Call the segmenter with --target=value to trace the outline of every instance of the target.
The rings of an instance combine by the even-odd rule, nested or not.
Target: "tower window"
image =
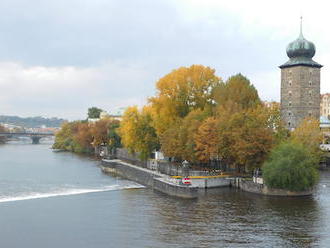
[[[309,95],[311,98],[312,94],[312,91],[309,91]]]
[[[288,115],[291,116],[291,112],[288,112]]]
[[[290,97],[292,96],[292,92],[290,90],[289,93],[288,93]]]
[[[290,87],[292,84],[292,80],[288,80],[290,81],[288,82]]]
[[[309,86],[312,86],[312,81],[309,81]]]
[[[290,107],[292,104],[290,100],[289,105]]]
[[[288,126],[290,127],[291,126],[291,122],[288,122]]]

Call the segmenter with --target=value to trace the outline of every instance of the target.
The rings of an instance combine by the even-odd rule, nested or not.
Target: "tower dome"
[[[288,45],[286,51],[287,55],[290,59],[289,61],[279,67],[282,68],[294,66],[301,65],[316,67],[320,68],[323,66],[316,62],[312,60],[312,59],[315,54],[316,48],[315,50],[315,45],[311,42],[305,39],[302,33],[302,23],[301,21],[300,28],[300,33],[299,37]]]
[[[315,54],[315,46],[312,42],[308,41],[303,37],[302,33],[300,33],[300,36],[294,41],[290,43],[287,47],[286,52],[289,58],[302,57],[310,58],[311,59]]]

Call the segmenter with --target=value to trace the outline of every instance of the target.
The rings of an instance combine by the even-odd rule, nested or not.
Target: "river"
[[[330,247],[330,172],[322,172],[320,182],[316,193],[313,197],[290,198],[262,197],[228,188],[213,190],[199,199],[187,200],[170,197],[130,181],[103,174],[99,167],[99,162],[90,158],[69,153],[55,153],[50,150],[51,142],[32,145],[27,141],[0,145],[0,248],[20,247],[37,248],[68,247],[72,248],[139,247],[270,247]]]

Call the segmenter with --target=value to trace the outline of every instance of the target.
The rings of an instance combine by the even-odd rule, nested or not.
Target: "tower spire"
[[[303,18],[301,15],[300,20],[300,33],[299,37],[303,38],[302,29],[302,22]]]

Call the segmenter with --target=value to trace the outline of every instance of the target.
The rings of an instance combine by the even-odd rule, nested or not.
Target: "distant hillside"
[[[4,123],[31,128],[35,128],[40,127],[44,125],[48,127],[60,127],[62,123],[67,120],[56,118],[57,117],[51,118],[46,118],[38,116],[39,117],[30,117],[24,118],[16,116],[10,116],[0,115],[0,123]]]

